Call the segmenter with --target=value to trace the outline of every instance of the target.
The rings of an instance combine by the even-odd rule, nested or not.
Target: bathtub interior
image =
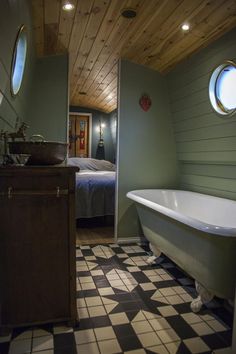
[[[168,190],[149,189],[145,190],[140,190],[129,192],[127,196],[135,201],[148,206],[153,209],[168,214],[172,213],[173,218],[175,213],[181,218],[188,218],[205,224],[227,229],[231,228],[235,229],[235,237],[236,235],[236,201],[216,197],[193,192],[176,190]]]

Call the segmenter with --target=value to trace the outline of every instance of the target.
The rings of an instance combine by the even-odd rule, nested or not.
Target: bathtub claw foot
[[[192,311],[195,313],[199,312],[200,311],[203,304],[201,300],[201,296],[198,296],[197,298],[192,301],[190,306]]]
[[[157,258],[156,256],[150,256],[147,260],[146,262],[150,265],[155,263]]]
[[[152,264],[156,263],[157,258],[160,257],[161,253],[161,252],[157,247],[150,243],[149,242],[149,246],[152,253],[152,257],[151,255],[147,260],[147,263],[151,265]]]
[[[196,313],[200,311],[203,304],[205,304],[209,302],[213,299],[214,295],[207,290],[206,288],[196,281],[195,280],[196,291],[198,292],[199,296],[195,299],[193,300],[191,304],[191,308],[194,313]]]

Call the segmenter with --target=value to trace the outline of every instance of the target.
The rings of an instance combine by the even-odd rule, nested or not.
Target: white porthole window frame
[[[16,37],[16,38],[13,51],[11,66],[10,84],[10,88],[11,94],[14,98],[19,93],[23,80],[25,70],[25,66],[27,57],[27,34],[26,27],[25,25],[21,25]],[[19,55],[19,53],[17,53],[18,43],[24,33],[25,37],[24,39],[23,58],[23,63],[20,63],[21,67],[21,71],[19,76],[19,81],[16,87],[14,87],[14,83],[13,80],[16,68],[17,55]]]
[[[231,116],[236,113],[236,102],[235,104],[235,108],[231,109],[226,108],[224,105],[221,101],[218,95],[217,90],[218,86],[217,86],[219,78],[222,73],[223,70],[228,67],[234,67],[236,70],[236,64],[234,61],[230,60],[226,60],[215,69],[212,73],[209,83],[209,98],[212,106],[215,112],[219,114],[220,116],[224,116],[226,117]]]

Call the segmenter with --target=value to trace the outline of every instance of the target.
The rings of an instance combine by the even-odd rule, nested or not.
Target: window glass
[[[209,94],[211,103],[213,107],[219,114],[226,115],[233,114],[236,110],[236,65],[232,62],[226,62],[217,68],[216,68],[212,74],[210,81],[209,88]]]
[[[11,81],[11,85],[12,93],[15,95],[19,92],[21,85],[23,77],[25,65],[27,48],[27,41],[25,28],[26,27],[22,26],[18,34],[14,50],[13,57],[12,68]]]
[[[217,80],[216,90],[217,96],[223,105],[227,110],[235,109],[236,107],[236,68],[232,66],[227,66],[229,67],[224,68],[220,73]]]

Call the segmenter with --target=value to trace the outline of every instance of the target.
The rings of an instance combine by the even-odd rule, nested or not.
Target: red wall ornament
[[[146,112],[148,111],[151,106],[152,102],[150,97],[148,96],[150,95],[144,94],[143,94],[139,100],[139,103],[142,109]]]
[[[84,121],[80,121],[80,133],[79,137],[80,147],[81,150],[85,149],[85,126],[86,122]]]

